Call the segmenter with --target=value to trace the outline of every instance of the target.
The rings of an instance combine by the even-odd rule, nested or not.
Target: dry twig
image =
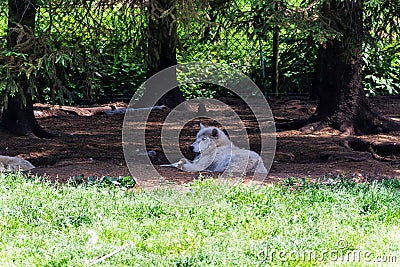
[[[134,244],[130,242],[118,248],[112,252],[108,254],[101,256],[98,257],[89,262],[89,265],[94,265],[99,263],[113,256],[130,246]]]

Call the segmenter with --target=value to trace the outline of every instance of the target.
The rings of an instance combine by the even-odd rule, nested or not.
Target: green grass
[[[304,185],[300,188],[293,186],[269,186],[258,188],[241,186],[235,187],[218,200],[209,205],[187,208],[176,207],[157,201],[148,194],[141,192],[127,192],[115,187],[81,186],[53,186],[37,179],[27,179],[19,174],[0,174],[0,266],[86,266],[90,260],[108,253],[129,242],[134,244],[96,266],[302,266],[331,265],[364,266],[379,256],[396,256],[382,259],[400,262],[400,181],[392,180],[379,183],[357,185],[349,182],[339,182],[333,185]],[[358,250],[361,256],[360,262],[346,261],[346,255],[357,256]],[[97,243],[90,243],[90,230],[94,230],[99,238]]]

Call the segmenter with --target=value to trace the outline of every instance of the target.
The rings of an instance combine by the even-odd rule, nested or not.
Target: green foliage
[[[77,103],[88,102],[105,102],[113,100],[128,100],[144,80],[146,75],[145,58],[147,46],[147,33],[148,7],[146,2],[138,1],[38,1],[35,35],[24,34],[37,46],[34,54],[22,49],[10,51],[6,50],[7,16],[7,1],[0,1],[0,92],[3,103],[7,103],[7,97],[11,94],[21,94],[20,85],[15,81],[22,77],[28,77],[30,90],[35,96],[37,101],[48,102],[60,102],[73,100]],[[322,1],[311,1],[291,0],[279,1],[279,8],[276,9],[275,1],[246,1],[242,0],[228,1],[199,1],[178,2],[177,22],[179,42],[177,49],[178,63],[194,61],[208,61],[228,64],[247,74],[263,89],[270,88],[272,77],[272,32],[278,28],[280,35],[280,75],[281,93],[307,93],[311,87],[317,49],[319,45],[327,40],[340,37],[321,16],[320,11]],[[365,1],[365,26],[373,36],[365,43],[364,60],[364,85],[369,95],[392,94],[399,90],[399,33],[396,26],[398,6],[395,1]],[[214,86],[201,84],[181,87],[186,97],[213,97],[225,90]],[[264,68],[264,75],[261,66],[260,43],[262,46],[262,53]]]
[[[67,94],[68,92],[63,84],[63,80],[66,76],[64,69],[72,67],[72,54],[66,51],[57,51],[50,46],[48,40],[45,36],[36,38],[30,30],[19,25],[17,28],[12,30],[18,34],[18,39],[25,41],[17,45],[12,51],[5,48],[0,49],[0,62],[6,62],[0,66],[0,96],[1,104],[7,105],[7,95],[11,96],[20,95],[23,103],[26,103],[25,95],[22,90],[25,89],[33,96],[40,96],[43,91],[47,89],[52,98],[60,101],[64,101],[64,94]]]
[[[178,46],[177,55],[178,63],[197,61],[204,62],[213,62],[227,64],[254,78],[252,74],[260,75],[259,52],[259,41],[246,33],[249,29],[241,27],[238,23],[240,19],[238,12],[241,10],[249,10],[252,3],[240,0],[236,1],[222,1],[218,2],[212,1],[194,2],[193,10],[199,15],[194,19],[184,12],[194,12],[182,9],[180,16],[180,24],[178,24],[178,35],[180,42]],[[200,85],[195,85],[185,86],[181,88],[186,97],[212,97],[227,89],[210,85]]]
[[[363,69],[364,73],[364,87],[368,95],[375,96],[373,95],[395,94],[400,91],[400,52],[400,30],[399,26],[400,12],[398,1],[380,0],[368,1],[364,2],[364,23],[366,31],[366,41],[364,45],[364,53],[363,58],[364,64]]]
[[[93,176],[86,177],[83,175],[79,175],[73,177],[69,179],[68,184],[72,186],[80,186],[78,185],[87,186],[110,187],[118,187],[126,189],[131,188],[133,188],[136,184],[136,180],[133,178],[129,176],[112,177],[108,176],[104,176],[99,179]]]
[[[281,90],[285,93],[303,93],[307,94],[309,92],[312,82],[312,78],[314,73],[315,63],[314,63],[317,57],[318,44],[309,38],[300,38],[293,34],[285,38],[281,42],[280,62],[281,80]]]
[[[375,96],[373,95],[395,94],[400,92],[400,77],[399,73],[400,67],[400,43],[394,44],[386,43],[382,41],[378,41],[375,47],[368,44],[366,46],[364,56],[364,87],[368,95]]]
[[[7,8],[5,8],[5,1],[0,1],[0,49],[5,47],[6,43],[7,25],[7,16],[8,16],[7,12]]]
[[[73,99],[78,103],[84,100],[91,102],[109,101],[110,98],[128,100],[145,78],[143,51],[142,45],[144,36],[143,13],[141,5],[131,5],[126,2],[104,3],[96,1],[75,2],[77,1],[62,1],[51,10],[48,8],[43,10],[40,30],[44,32],[50,32],[54,39],[63,46],[75,51],[74,66],[68,70],[68,77],[67,88],[73,92]]]
[[[0,85],[3,100],[13,91],[21,92],[20,85],[14,89],[15,82],[7,85],[11,80],[17,81],[19,77],[26,77],[29,82],[29,90],[36,96],[37,101],[62,103],[66,101],[76,100],[78,103],[84,100],[93,102],[110,95],[128,95],[125,100],[129,99],[144,79],[143,57],[139,56],[142,48],[140,44],[144,35],[139,33],[144,29],[139,4],[132,8],[129,3],[115,5],[111,2],[107,4],[97,1],[86,1],[82,2],[70,1],[39,1],[36,17],[35,35],[31,34],[27,31],[19,31],[24,35],[30,34],[28,41],[31,45],[35,45],[35,51],[28,51],[22,44],[17,47],[26,49],[22,51],[16,49],[9,51],[0,47],[2,58],[0,58],[0,72],[1,76]],[[7,25],[0,20],[0,33],[4,33],[0,37],[5,39],[6,27]],[[16,54],[21,55],[16,63],[15,58]],[[6,7],[5,3],[0,3]],[[36,44],[40,44],[39,49]],[[64,96],[69,96],[65,100]]]
[[[85,67],[76,71],[78,72],[70,74],[69,81],[69,89],[74,92],[74,100],[79,103],[85,99],[91,102],[107,102],[119,100],[122,101],[129,101],[132,96],[135,92],[145,80],[145,69],[143,64],[134,63],[126,59],[115,58],[112,66],[111,66],[102,62],[105,61],[109,61],[112,55],[110,54],[102,56],[103,60],[101,61],[93,60],[93,64],[89,67]],[[82,77],[86,77],[84,82],[82,84]]]

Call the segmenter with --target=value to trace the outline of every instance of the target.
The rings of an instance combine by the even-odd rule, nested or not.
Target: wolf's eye
[[[203,141],[207,140],[207,137],[203,137],[202,140]]]

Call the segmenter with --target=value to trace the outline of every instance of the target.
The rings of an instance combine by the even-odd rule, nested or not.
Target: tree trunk
[[[314,70],[312,78],[312,85],[310,91],[310,97],[309,95],[310,100],[318,100],[319,98],[321,86],[322,75],[321,70],[322,64],[321,62],[322,58],[322,54],[324,51],[324,47],[322,46],[320,46],[318,51],[317,58],[315,62]]]
[[[8,100],[8,106],[4,111],[2,117],[1,126],[5,129],[16,135],[20,135],[35,136],[42,138],[48,138],[53,136],[53,135],[44,130],[38,123],[34,116],[32,98],[27,97],[27,102],[25,106],[22,104],[20,99],[16,97],[13,97]]]
[[[151,0],[149,3],[149,14],[148,37],[148,53],[146,62],[147,68],[147,76],[148,78],[160,71],[164,69],[177,64],[176,53],[176,48],[178,39],[177,35],[176,6],[176,0]],[[182,93],[177,86],[159,99],[157,105],[164,105],[170,108],[173,108],[185,101]],[[146,98],[146,94],[151,94],[151,89],[146,88],[145,96]]]
[[[323,11],[324,17],[333,27],[343,35],[340,40],[336,39],[329,41],[321,47],[318,60],[318,66],[320,75],[319,80],[319,104],[315,113],[311,118],[284,126],[283,128],[297,128],[306,125],[304,129],[317,130],[328,126],[350,134],[372,134],[396,130],[400,130],[400,124],[384,117],[372,110],[363,88],[362,81],[362,54],[363,32],[363,0],[344,0],[326,0]]]
[[[276,26],[273,32],[273,39],[272,60],[272,68],[273,66],[272,75],[272,91],[277,97],[279,94],[279,26]],[[278,12],[280,8],[279,1],[275,1],[275,11]]]
[[[35,117],[34,118],[32,96],[28,90],[29,82],[26,76],[19,74],[14,77],[16,83],[27,101],[22,100],[21,96],[17,94],[13,96],[9,95],[8,98],[7,106],[2,115],[1,122],[1,127],[9,131],[14,134],[21,135],[31,135],[41,137],[51,137],[52,135],[44,130],[38,123]],[[19,44],[25,40],[19,40],[19,33],[12,30],[18,24],[30,30],[34,33],[36,10],[36,0],[9,0],[8,5],[9,9],[8,24],[7,49],[12,50]]]

